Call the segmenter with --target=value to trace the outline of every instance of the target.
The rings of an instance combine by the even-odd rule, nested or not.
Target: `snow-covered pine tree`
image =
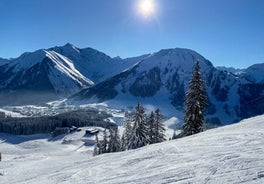
[[[126,112],[125,116],[124,131],[122,137],[122,150],[126,150],[128,146],[129,141],[132,133],[132,119],[131,114],[130,114]]]
[[[124,132],[121,137],[121,146],[120,151],[126,151],[127,147],[126,142],[125,144],[126,140],[125,142]]]
[[[113,128],[109,130],[110,133],[108,147],[108,151],[109,153],[114,152],[122,151],[121,150],[121,142],[120,137],[118,132],[118,128]]]
[[[128,149],[135,149],[146,145],[149,144],[148,129],[148,127],[146,123],[146,117],[144,109],[141,105],[142,104],[138,103],[135,114],[133,118],[134,125],[133,126],[131,137],[130,137],[128,145]]]
[[[166,140],[165,136],[164,132],[165,134],[165,127],[163,123],[163,115],[161,114],[159,109],[158,108],[155,112],[155,119],[154,123],[155,121],[154,128],[154,143],[158,143],[162,142]]]
[[[149,131],[149,143],[151,144],[155,143],[154,138],[155,126],[155,122],[156,120],[154,112],[152,111],[148,120],[149,129],[148,133]]]
[[[199,61],[197,61],[195,65],[192,77],[190,81],[189,82],[189,88],[185,96],[185,103],[186,107],[184,117],[184,123],[182,127],[182,132],[183,136],[187,136],[195,134],[203,131],[204,118],[204,114],[205,108],[207,104],[207,99],[205,87],[205,83],[201,76]]]
[[[100,154],[107,153],[108,149],[108,138],[106,128],[103,133],[103,139],[104,140],[100,141]]]
[[[96,135],[94,148],[93,155],[94,156],[101,154],[100,151],[101,151],[100,148],[100,144],[98,138],[98,136]]]

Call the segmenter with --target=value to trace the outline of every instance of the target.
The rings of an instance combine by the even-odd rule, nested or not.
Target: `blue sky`
[[[148,17],[142,16],[138,11],[137,6],[140,0],[0,0],[0,57],[4,58],[17,57],[25,51],[33,51],[42,48],[46,48],[63,45],[69,42],[80,48],[91,47],[99,50],[113,57],[118,56],[124,58],[157,51],[164,48],[188,48],[196,51],[211,61],[216,66],[231,66],[239,68],[244,68],[256,63],[264,62],[264,0],[258,0],[154,0],[156,9],[154,14]]]

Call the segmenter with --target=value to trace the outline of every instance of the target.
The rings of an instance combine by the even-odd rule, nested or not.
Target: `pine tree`
[[[106,128],[103,133],[103,139],[104,140],[100,141],[100,152],[101,154],[106,153],[107,153],[108,149],[108,138],[106,130]]]
[[[156,143],[155,142],[154,138],[155,126],[155,122],[156,120],[154,112],[152,111],[150,116],[149,118],[149,122],[148,120],[149,124],[148,122],[149,126],[149,140],[150,144]]]
[[[129,140],[128,147],[128,149],[134,149],[147,145],[149,142],[148,131],[148,127],[146,123],[146,118],[144,109],[139,102],[137,108],[136,106],[136,111],[133,119],[134,123],[131,136]]]
[[[165,134],[165,127],[162,121],[163,121],[163,117],[162,114],[161,114],[159,109],[158,108],[155,112],[155,121],[154,128],[155,126],[154,131],[155,129],[154,134],[154,143],[158,143],[162,142],[166,140],[165,136],[164,132]]]
[[[93,155],[94,156],[101,154],[100,151],[100,145],[97,134],[96,136],[94,148]]]
[[[185,136],[186,136],[198,133],[203,131],[204,118],[204,114],[205,108],[207,104],[207,99],[205,87],[205,83],[201,75],[199,62],[197,61],[195,65],[192,78],[189,82],[189,89],[186,94],[185,97],[185,103],[186,107],[184,117],[184,123],[182,127],[183,132],[181,133]]]
[[[127,146],[126,142],[125,137],[123,132],[121,139],[121,146],[120,151],[126,151],[127,147]]]
[[[121,150],[121,142],[120,137],[118,132],[118,128],[113,128],[109,130],[110,132],[108,147],[108,151],[109,153],[114,152],[122,151]]]
[[[127,113],[125,115],[125,120],[124,127],[125,129],[123,133],[122,140],[122,150],[126,150],[128,146],[129,142],[132,132],[132,128],[133,128],[131,124],[132,123],[132,119],[131,114]]]

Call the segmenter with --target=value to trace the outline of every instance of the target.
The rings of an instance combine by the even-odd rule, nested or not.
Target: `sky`
[[[223,66],[239,68],[245,68],[256,63],[264,63],[264,0],[152,0],[154,4],[154,9],[149,16],[140,11],[139,4],[144,0],[0,0],[0,58],[16,58],[24,52],[31,52],[38,49],[64,45],[67,43],[71,43],[77,47],[82,48],[91,47],[103,52],[112,57],[119,56],[123,58],[137,56],[158,51],[162,49],[173,48],[186,48],[194,50],[208,59],[216,66]]]

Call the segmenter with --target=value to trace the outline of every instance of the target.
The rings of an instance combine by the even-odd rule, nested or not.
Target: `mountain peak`
[[[53,48],[48,49],[48,50],[52,50],[62,54],[66,54],[67,52],[67,54],[74,53],[80,53],[80,49],[76,47],[72,44],[71,43],[67,43],[63,46],[57,46]]]
[[[63,47],[74,47],[74,45],[70,43],[66,43]]]

